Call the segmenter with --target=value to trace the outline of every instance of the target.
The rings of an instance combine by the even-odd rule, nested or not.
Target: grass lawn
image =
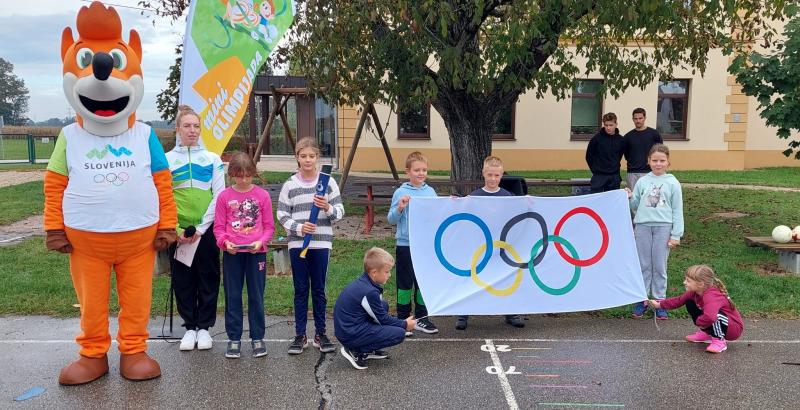
[[[23,136],[6,137],[0,136],[0,160],[28,160],[29,156],[28,151],[28,144],[27,137]],[[39,138],[34,138],[34,146],[37,159],[48,159],[51,155],[55,145],[55,138],[49,138],[45,139]]]
[[[800,208],[800,195],[788,193],[729,189],[685,189],[686,235],[681,246],[672,252],[669,263],[669,296],[682,292],[682,274],[687,266],[698,263],[710,263],[726,282],[739,309],[748,316],[800,318],[800,278],[757,272],[769,272],[777,262],[776,254],[757,248],[748,248],[743,245],[743,236],[768,235],[776,224],[797,225],[796,210]],[[44,251],[42,238],[32,238],[19,245],[0,248],[0,314],[46,314],[58,316],[78,316],[78,310],[71,306],[76,302],[68,271],[68,258],[64,255]],[[765,168],[743,171],[679,171],[674,174],[683,182],[767,185],[800,187],[800,168]],[[341,289],[361,271],[361,261],[364,250],[371,246],[380,246],[393,251],[394,242],[389,239],[380,241],[360,241],[336,240],[331,258],[327,290],[331,308]],[[0,226],[43,212],[42,181],[37,181],[0,188]],[[269,276],[265,301],[268,314],[292,314],[292,278]],[[580,170],[567,171],[529,171],[514,173],[529,178],[556,178],[589,177],[588,171]],[[154,281],[153,313],[163,313],[165,299],[169,285],[169,277],[157,277]],[[292,172],[263,172],[265,183],[283,183]],[[625,306],[596,313],[605,316],[627,316],[630,310]],[[747,215],[731,220],[714,214],[736,211]],[[385,297],[394,306],[394,280],[390,280]],[[363,206],[349,206],[345,203],[349,215],[363,215]],[[550,187],[548,191],[534,191],[530,194],[566,193]],[[18,169],[40,168],[44,165],[21,164]],[[375,212],[386,213],[385,206]],[[112,295],[113,310],[118,309]],[[219,306],[221,311],[224,302],[220,299]]]
[[[283,184],[290,176],[294,174],[294,172],[270,171],[265,171],[260,174],[264,184]]]
[[[0,163],[0,172],[5,171],[19,171],[38,170],[42,170],[46,169],[47,165],[46,163],[42,163],[30,164],[31,163],[27,162],[22,163]]]
[[[0,225],[5,225],[43,212],[44,201],[43,186],[43,181],[34,181],[21,184],[8,186],[0,188],[0,220]]]
[[[18,245],[7,247],[0,247],[0,315],[29,315],[40,314],[64,317],[75,317],[79,315],[79,310],[72,306],[78,302],[70,279],[68,256],[53,252],[47,252],[44,248],[43,238],[31,238]],[[376,242],[336,240],[333,248],[340,250],[333,253],[330,260],[327,285],[329,304],[331,309],[336,298],[343,288],[362,271],[363,254],[370,246],[379,246],[393,250],[394,244],[392,239]],[[273,315],[291,315],[293,311],[293,285],[291,276],[269,276],[267,280],[267,290],[265,296],[266,313]],[[170,277],[161,275],[154,278],[152,314],[164,315],[169,286]],[[392,305],[394,300],[394,281],[386,285],[386,296]],[[116,296],[116,292],[112,291],[111,310],[116,313],[119,309]],[[223,292],[220,287],[218,309],[221,313],[224,308]],[[112,290],[115,285],[112,280]]]
[[[800,225],[796,210],[800,208],[800,195],[791,193],[729,189],[685,189],[686,235],[680,247],[672,251],[669,262],[669,276],[668,295],[673,296],[682,292],[683,271],[691,264],[710,263],[725,281],[738,308],[748,317],[800,318],[800,277],[758,273],[777,264],[777,255],[759,248],[747,248],[743,242],[743,235],[768,235],[776,224]],[[64,255],[44,251],[42,238],[34,238],[12,247],[0,247],[0,314],[46,314],[60,316],[77,316],[79,311],[71,306],[76,303],[68,272],[68,258]],[[393,239],[376,241],[336,240],[332,254],[327,287],[330,310],[341,289],[361,271],[363,253],[369,246],[381,246],[393,252],[394,246]],[[293,295],[291,278],[269,276],[265,300],[268,314],[288,315],[292,313]],[[153,312],[162,314],[169,281],[167,277],[155,277]],[[593,313],[607,317],[627,317],[630,311],[627,306]],[[390,279],[385,297],[393,308],[395,298],[394,279]],[[716,213],[737,212],[747,215],[731,220]],[[677,316],[686,316],[679,311],[675,311]],[[224,302],[220,299],[220,312]]]

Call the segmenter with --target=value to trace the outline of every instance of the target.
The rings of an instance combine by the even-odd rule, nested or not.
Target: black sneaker
[[[225,355],[226,358],[240,358],[241,354],[241,341],[228,341],[227,347]]]
[[[467,328],[468,316],[458,316],[456,322],[455,329],[460,330],[464,330]]]
[[[351,364],[355,368],[359,370],[363,370],[367,368],[366,361],[367,354],[360,353],[351,351],[342,346],[340,349],[342,356],[346,358]]]
[[[317,334],[314,339],[312,343],[314,347],[318,348],[321,352],[326,353],[335,352],[335,346],[329,339],[326,334]]]
[[[372,352],[371,352],[366,355],[366,359],[369,360],[381,359],[385,359],[389,358],[389,354],[386,352],[382,350],[376,350]]]
[[[524,321],[520,315],[506,315],[505,318],[505,322],[510,325],[514,327],[521,328],[525,327],[525,325]]]
[[[417,321],[414,328],[415,330],[419,330],[425,333],[431,334],[438,333],[438,329],[428,318],[424,318]]]
[[[302,353],[305,347],[307,347],[308,343],[306,335],[297,335],[293,341],[290,345],[288,349],[288,354],[293,355],[297,355]]]
[[[267,350],[265,342],[262,340],[254,340],[251,342],[252,346],[252,356],[255,358],[261,357],[267,355]]]

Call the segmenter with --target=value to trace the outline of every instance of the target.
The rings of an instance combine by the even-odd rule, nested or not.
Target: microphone
[[[185,238],[189,238],[193,237],[196,233],[196,227],[192,225],[190,226],[188,226],[184,231],[183,235]]]

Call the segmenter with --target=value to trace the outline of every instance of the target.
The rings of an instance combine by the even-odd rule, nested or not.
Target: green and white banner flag
[[[293,21],[295,14],[294,0],[194,0],[190,4],[183,50],[182,71],[179,97],[180,103],[188,105],[201,115],[201,140],[203,145],[212,152],[221,153],[246,112],[249,96],[257,73]]]

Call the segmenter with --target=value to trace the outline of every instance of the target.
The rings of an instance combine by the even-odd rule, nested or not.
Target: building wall
[[[717,50],[711,50],[705,75],[692,74],[690,70],[675,70],[674,79],[690,79],[689,91],[687,140],[666,142],[670,148],[672,169],[710,169],[733,170],[770,166],[799,166],[800,162],[781,155],[788,141],[777,139],[774,128],[767,127],[758,115],[757,102],[741,93],[741,88],[727,72],[730,59]],[[558,101],[551,95],[537,101],[534,93],[522,95],[516,105],[515,118],[515,141],[494,141],[492,153],[503,158],[507,169],[543,170],[558,169],[586,169],[584,158],[587,141],[570,141],[571,97]],[[397,115],[386,106],[376,105],[377,112],[395,163],[400,171],[407,154],[418,149],[430,157],[430,169],[450,169],[449,137],[443,122],[435,109],[431,108],[431,140],[397,140]],[[655,129],[659,82],[655,81],[642,89],[629,89],[617,99],[608,95],[603,102],[603,112],[615,112],[619,119],[619,128],[623,134],[633,128],[631,113],[635,107],[644,107],[648,113],[647,124]],[[365,129],[361,137],[352,166],[353,170],[389,170],[386,157],[377,138],[378,133],[373,125],[372,131]],[[343,166],[348,156],[359,117],[357,110],[351,107],[339,107],[340,165]],[[588,79],[602,79],[598,74]]]

